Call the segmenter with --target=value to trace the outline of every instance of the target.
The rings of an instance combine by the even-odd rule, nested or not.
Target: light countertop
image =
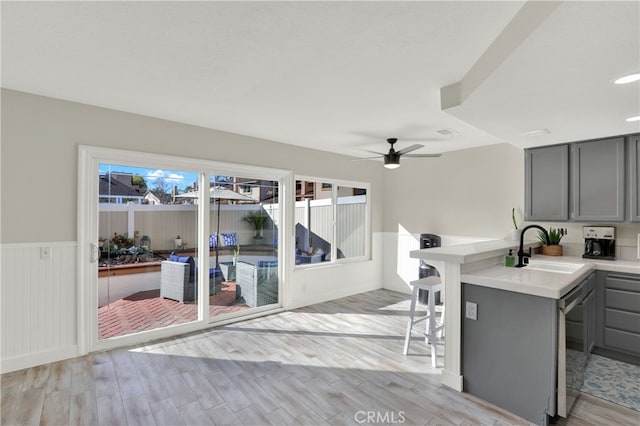
[[[514,249],[514,253],[518,252],[519,245],[519,241],[493,240],[472,243],[417,250],[410,251],[410,257],[430,260],[434,260],[462,264],[469,263],[486,259],[507,253],[509,249]],[[536,241],[525,241],[524,248],[540,246],[540,242]]]
[[[605,270],[603,271],[640,274],[640,263],[631,261],[612,261],[585,259],[579,257],[561,256],[557,257],[551,256],[534,255],[532,259],[555,262],[583,264],[579,269],[570,274],[543,271],[526,268],[513,268],[502,265],[491,266],[461,275],[461,281],[466,283],[549,298],[558,299],[565,295],[575,286],[577,282],[585,278],[594,270]]]
[[[501,264],[494,264],[461,274],[462,282],[544,297],[557,299],[563,296],[575,286],[577,280],[581,280],[595,270],[601,270],[611,272],[631,273],[640,274],[640,262],[620,260],[613,261],[588,259],[570,256],[552,256],[534,255],[533,259],[556,262],[584,264],[584,266],[570,274],[543,271],[525,268],[508,268],[503,265],[505,255],[509,249],[513,249],[514,256],[518,249],[519,242],[500,240],[492,240],[474,243],[418,250],[414,250],[409,254],[414,258],[442,261],[457,264],[467,264],[484,261],[491,262],[491,258],[497,258]],[[525,247],[536,247],[541,244],[536,241],[525,241]]]
[[[575,286],[576,282],[586,277],[591,271],[595,270],[595,265],[586,264],[573,273],[567,274],[523,268],[514,268],[497,265],[478,270],[471,273],[461,275],[461,281],[465,283],[537,296],[548,298],[558,299],[565,295]]]

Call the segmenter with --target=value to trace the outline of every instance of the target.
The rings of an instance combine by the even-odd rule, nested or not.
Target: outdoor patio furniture
[[[197,269],[195,265],[195,259],[191,256],[186,256],[180,257],[175,255],[171,255],[169,260],[161,261],[161,272],[160,295],[161,297],[183,302],[194,301],[197,295]],[[209,271],[209,295],[218,294],[221,290],[222,275],[221,271],[211,268]]]
[[[160,296],[164,298],[172,299],[183,303],[187,301],[193,301],[195,298],[195,286],[191,271],[194,266],[192,257],[188,256],[191,262],[183,262],[167,260],[161,262],[161,277]]]
[[[270,304],[277,303],[278,299],[278,268],[276,260],[261,260],[255,265],[241,261],[237,262],[236,267],[236,287],[244,299],[246,304],[252,307],[256,307]]]
[[[298,250],[296,251],[295,262],[297,265],[302,264],[319,263],[325,261],[326,257],[326,253],[324,253],[321,249],[317,249],[311,254],[304,253]]]

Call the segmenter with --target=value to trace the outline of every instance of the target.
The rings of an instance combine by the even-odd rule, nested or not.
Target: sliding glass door
[[[213,317],[230,309],[236,312],[278,303],[279,298],[278,225],[280,215],[279,200],[279,185],[277,181],[239,176],[228,176],[220,175],[212,173],[210,182],[211,212],[210,231],[211,265],[222,274],[221,298],[213,298],[210,308],[210,316]]]
[[[79,258],[81,282],[88,283],[79,285],[79,344],[82,353],[201,329],[211,324],[281,307],[282,257],[284,246],[279,226],[285,217],[280,190],[290,174],[285,171],[150,154],[81,146],[79,154],[79,248]]]
[[[99,164],[98,177],[99,184],[98,209],[99,261],[95,264],[98,269],[98,338],[102,340],[195,321],[198,317],[197,269],[195,263],[198,256],[198,212],[195,204],[188,203],[182,196],[189,191],[197,195],[193,190],[197,184],[198,173],[184,170],[171,170],[155,167],[135,167],[118,164],[104,164]]]

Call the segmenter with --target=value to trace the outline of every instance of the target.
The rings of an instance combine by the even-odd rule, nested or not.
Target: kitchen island
[[[463,391],[463,381],[461,363],[461,332],[462,328],[461,315],[461,284],[462,274],[476,273],[483,269],[501,264],[509,249],[518,249],[518,243],[513,241],[494,240],[452,246],[415,250],[410,252],[410,257],[432,261],[437,261],[445,266],[439,271],[444,284],[445,314],[445,336],[446,336],[444,368],[441,375],[443,384],[458,391]],[[540,246],[540,242],[527,242],[524,248]]]
[[[445,316],[445,332],[446,338],[444,368],[442,372],[442,384],[459,391],[463,391],[463,380],[461,364],[462,296],[462,282],[527,294],[558,299],[566,294],[570,289],[571,284],[586,276],[594,269],[627,273],[640,273],[639,262],[627,261],[602,261],[572,257],[552,257],[535,255],[533,259],[542,259],[585,264],[580,268],[571,274],[562,274],[533,270],[525,268],[507,268],[503,266],[505,257],[510,248],[515,252],[519,249],[516,241],[491,240],[474,243],[410,251],[410,257],[439,262],[445,266],[439,271],[444,282]],[[524,248],[535,248],[541,246],[537,240],[524,243]]]

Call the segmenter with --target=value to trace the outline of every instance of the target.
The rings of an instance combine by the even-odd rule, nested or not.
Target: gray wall
[[[512,228],[511,209],[515,207],[518,226],[526,225],[524,219],[524,151],[509,144],[498,144],[489,146],[445,153],[441,158],[409,159],[403,160],[400,169],[385,171],[384,231],[390,233],[399,233],[404,229],[413,234],[428,232],[444,235],[466,236],[486,238],[507,238]],[[615,223],[617,234],[618,259],[636,260],[636,236],[640,231],[640,223]],[[579,256],[583,253],[582,227],[590,222],[576,223],[537,222],[546,228],[568,227],[569,233],[561,242],[570,255]],[[526,238],[536,238],[533,233]]]
[[[54,241],[76,241],[77,177],[77,148],[79,144],[237,163],[291,170],[298,174],[371,183],[373,210],[372,225],[374,233],[382,228],[381,206],[383,169],[378,162],[352,162],[349,157],[290,145],[173,122],[3,89],[2,94],[2,135],[1,163],[2,243]]]
[[[384,230],[388,232],[398,232],[399,225],[411,233],[429,232],[440,234],[501,238],[508,235],[511,225],[511,209],[515,206],[522,218],[524,178],[524,158],[522,150],[506,143],[484,147],[445,153],[441,158],[425,158],[403,159],[400,168],[385,172]]]

